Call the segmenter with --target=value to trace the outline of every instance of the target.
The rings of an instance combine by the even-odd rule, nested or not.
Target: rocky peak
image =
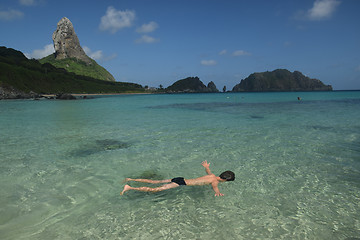
[[[207,88],[198,77],[188,77],[188,78],[180,80],[177,81],[166,89],[166,92],[173,93],[201,93],[218,92],[218,90],[213,82],[210,82]]]
[[[57,28],[52,37],[54,45],[55,53],[55,57],[58,61],[59,59],[72,58],[76,58],[90,64],[91,62],[90,58],[86,55],[84,51],[80,45],[79,40],[75,32],[73,25],[69,19],[64,17],[57,23]]]
[[[216,86],[214,82],[212,81],[210,82],[209,82],[207,87],[210,92],[219,92],[219,91]]]

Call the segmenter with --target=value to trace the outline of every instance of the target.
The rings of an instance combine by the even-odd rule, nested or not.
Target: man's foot
[[[132,187],[128,185],[125,185],[123,191],[119,194],[122,195],[127,191],[131,189],[132,189]]]
[[[131,178],[126,178],[121,182],[124,183],[125,183],[132,180]]]

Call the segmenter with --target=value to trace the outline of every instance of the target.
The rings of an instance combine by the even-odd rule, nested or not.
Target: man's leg
[[[134,190],[146,192],[156,192],[163,191],[169,189],[178,187],[179,185],[175,183],[170,183],[156,188],[144,187],[132,187],[128,185],[125,185],[123,191],[119,194],[122,195],[127,191],[130,190]]]
[[[162,180],[158,180],[144,179],[136,179],[126,178],[125,181],[134,181],[148,183],[154,184],[163,183],[167,183],[171,182],[171,179]]]

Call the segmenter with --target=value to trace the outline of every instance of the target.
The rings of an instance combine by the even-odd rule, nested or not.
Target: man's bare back
[[[146,187],[132,187],[128,185],[125,185],[123,191],[119,194],[123,195],[126,191],[133,190],[148,192],[157,192],[177,187],[181,185],[195,186],[200,185],[212,185],[212,187],[215,192],[215,196],[221,196],[225,195],[219,192],[218,185],[219,182],[232,181],[236,178],[233,172],[229,171],[224,172],[220,176],[216,176],[210,171],[209,166],[211,164],[205,161],[202,164],[206,171],[207,175],[200,177],[192,179],[177,178],[162,180],[138,179],[126,178],[126,181],[134,181],[148,183],[156,184],[161,183],[168,183],[158,187],[154,188]]]
[[[200,177],[192,179],[185,179],[186,185],[192,186],[199,185],[208,185],[219,180],[216,179],[220,177],[217,177],[213,174],[210,175],[207,175]]]

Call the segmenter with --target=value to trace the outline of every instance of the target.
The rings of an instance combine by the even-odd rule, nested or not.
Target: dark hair
[[[234,181],[235,179],[235,174],[231,171],[226,171],[222,173],[219,175],[220,178],[225,180],[228,181]]]

